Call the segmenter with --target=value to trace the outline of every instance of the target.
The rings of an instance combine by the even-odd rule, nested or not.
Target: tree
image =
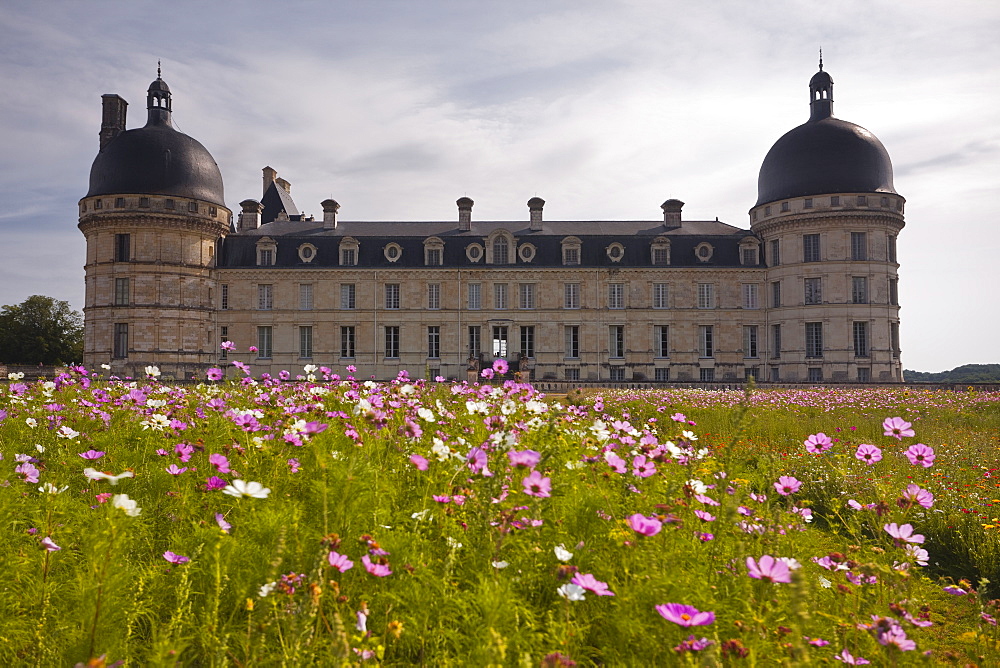
[[[44,364],[48,365],[81,361],[83,349],[83,314],[71,309],[68,302],[34,294],[20,304],[12,306],[3,306],[0,310],[0,362],[19,364]]]

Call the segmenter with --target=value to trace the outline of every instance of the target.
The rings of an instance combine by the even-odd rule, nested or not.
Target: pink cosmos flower
[[[163,555],[164,559],[171,563],[177,564],[181,564],[191,561],[188,557],[181,555],[175,553],[171,551],[166,551]]]
[[[710,522],[715,521],[716,517],[709,513],[703,510],[695,510],[694,513],[698,518],[706,522]]]
[[[904,630],[899,625],[893,625],[891,628],[878,634],[876,638],[878,642],[884,646],[891,646],[896,648],[901,651],[916,650],[916,645],[915,641],[908,639]]]
[[[206,376],[208,380],[213,381],[217,381],[222,379],[225,373],[219,368],[211,368],[206,371]]]
[[[694,497],[696,500],[706,505],[713,506],[718,506],[721,504],[719,502],[708,496],[701,494],[695,494]]]
[[[932,493],[919,487],[917,484],[909,484],[904,492],[899,505],[908,505],[915,503],[925,508],[933,507],[934,497]]]
[[[686,416],[682,413],[679,412],[672,415],[671,418],[674,421],[682,423],[685,423],[687,420]]]
[[[393,574],[388,565],[379,563],[372,563],[368,555],[364,555],[361,560],[367,572],[372,575],[378,577],[384,577]]]
[[[803,639],[810,645],[816,647],[821,647],[829,645],[829,641],[817,637],[815,638],[810,638],[807,636],[803,636]]]
[[[696,537],[703,542],[708,542],[714,539],[714,535],[710,533],[700,532],[696,532]]]
[[[807,452],[818,454],[824,452],[832,447],[833,444],[831,439],[824,433],[820,432],[809,436],[804,442]]]
[[[863,665],[870,664],[870,661],[862,657],[853,657],[845,647],[841,653],[834,656],[833,658],[848,665]]]
[[[608,589],[607,583],[596,580],[592,574],[578,573],[572,578],[571,583],[590,591],[599,596],[615,596],[615,594]]]
[[[46,551],[52,552],[61,550],[62,548],[55,543],[48,535],[41,540],[41,544]]]
[[[787,496],[798,492],[802,483],[794,477],[790,476],[780,476],[778,482],[775,482],[773,486],[780,495]]]
[[[23,475],[25,483],[38,483],[40,471],[30,462],[24,462],[15,467],[14,471],[16,474]]]
[[[624,459],[623,459],[613,452],[608,451],[605,455],[605,460],[614,471],[618,473],[625,473],[627,470],[627,464]]]
[[[969,592],[958,586],[950,585],[943,587],[943,591],[952,595],[960,596],[961,595],[965,595]]]
[[[78,453],[78,456],[87,460],[95,460],[99,459],[105,455],[106,453],[102,451],[96,451],[91,449],[87,451],[82,453]]]
[[[506,360],[501,358],[494,361],[492,367],[496,373],[501,375],[506,374],[509,370],[509,366]]]
[[[492,368],[486,368],[481,371],[480,375],[485,379],[489,380],[494,377],[494,372]]]
[[[349,365],[345,367],[345,368],[348,373],[354,373],[357,371],[357,367],[354,365]]]
[[[354,564],[346,555],[340,554],[335,551],[331,551],[328,556],[328,561],[331,567],[336,568],[339,572],[343,573],[352,568]],[[368,558],[366,555],[363,560]]]
[[[769,555],[763,555],[758,561],[750,557],[746,557],[746,564],[751,578],[759,579],[765,582],[778,583],[790,583],[791,579],[790,570],[788,564]]]
[[[409,461],[420,471],[424,471],[428,470],[429,463],[427,459],[422,456],[418,454],[414,454],[409,457]]]
[[[541,456],[539,452],[532,450],[525,450],[523,451],[512,451],[508,452],[508,457],[512,466],[527,468],[533,468],[540,462]]]
[[[893,539],[898,546],[904,543],[924,543],[925,537],[920,534],[914,534],[912,525],[908,523],[899,526],[895,523],[889,523],[884,525],[884,529]]]
[[[216,476],[212,476],[207,479],[205,483],[205,487],[206,491],[212,491],[222,489],[226,487],[228,483],[223,479]]]
[[[678,625],[684,627],[707,625],[714,623],[715,619],[714,611],[699,611],[695,608],[691,606],[677,603],[669,603],[655,606],[656,611],[665,619]]]
[[[636,455],[632,460],[633,467],[632,474],[637,477],[650,477],[656,473],[656,468],[655,464],[652,460],[648,460],[646,456],[642,455]]]
[[[868,444],[861,444],[858,448],[855,454],[856,458],[870,465],[874,464],[882,459],[882,452],[878,447]]]
[[[925,467],[926,468],[930,467],[934,464],[935,454],[933,448],[921,443],[919,443],[909,447],[904,453],[907,457],[912,465]]]
[[[227,457],[224,455],[216,453],[209,454],[209,463],[214,466],[219,473],[230,473],[229,463]]]
[[[187,471],[187,467],[179,467],[175,464],[172,464],[165,468],[165,471],[172,475],[177,476]]]
[[[298,472],[301,468],[300,461],[296,458],[290,458],[286,461],[289,467],[289,472],[293,474]]]
[[[223,341],[220,345],[220,349],[224,351],[230,351],[235,350],[235,343],[227,340],[228,341]]]
[[[696,639],[694,635],[690,635],[687,639],[683,641],[672,649],[678,653],[689,652],[695,652],[703,650],[715,643],[715,642],[704,637]]]
[[[523,490],[525,494],[538,497],[551,497],[551,479],[548,477],[544,477],[537,471],[533,471],[522,480]]]
[[[229,533],[229,531],[232,527],[230,523],[226,521],[225,516],[221,513],[216,513],[214,517],[218,525],[223,533]]]
[[[254,353],[258,352],[258,348],[255,346],[249,346],[248,351],[252,353]]]
[[[488,468],[488,455],[481,447],[472,447],[466,458],[469,469],[474,473],[478,473],[482,472],[484,476],[490,477],[492,474]]]
[[[645,536],[653,536],[660,532],[662,528],[662,522],[658,519],[654,517],[647,517],[641,514],[637,513],[627,518],[629,525],[635,532]]]
[[[904,437],[912,437],[916,434],[911,427],[911,423],[905,421],[899,417],[888,418],[883,422],[884,436],[892,436],[900,440]]]

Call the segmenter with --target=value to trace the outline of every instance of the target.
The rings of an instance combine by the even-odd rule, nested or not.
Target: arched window
[[[493,264],[509,264],[509,243],[505,236],[498,236],[493,243]]]

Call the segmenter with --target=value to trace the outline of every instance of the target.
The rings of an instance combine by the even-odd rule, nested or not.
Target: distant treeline
[[[907,382],[952,382],[956,383],[969,382],[1000,382],[1000,364],[967,364],[948,371],[938,372],[922,372],[910,370],[904,370],[904,377]]]

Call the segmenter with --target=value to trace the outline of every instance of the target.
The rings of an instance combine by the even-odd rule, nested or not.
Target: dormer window
[[[494,231],[486,240],[487,264],[504,265],[512,263],[512,250],[516,244],[512,234],[503,229]]]
[[[695,247],[695,254],[697,259],[701,262],[706,262],[710,261],[714,253],[714,248],[709,242],[702,242]]]
[[[301,261],[305,263],[311,263],[315,258],[317,250],[314,245],[307,243],[301,245],[298,250],[298,255]]]
[[[402,254],[402,248],[396,242],[385,245],[383,252],[384,256],[389,262],[394,263],[398,261]]]
[[[580,265],[581,240],[575,236],[567,237],[562,240],[562,261],[563,265]]]
[[[790,208],[789,202],[785,201],[787,202],[782,202],[781,207],[781,212],[789,212]]]
[[[745,266],[757,266],[759,263],[759,245],[758,240],[754,237],[746,237],[740,241],[740,254],[741,264]]]
[[[651,245],[651,263],[655,266],[665,266],[670,264],[670,242],[664,237],[657,237]]]
[[[444,243],[439,237],[431,237],[424,241],[425,266],[441,266],[443,263],[443,251]]]
[[[606,253],[608,257],[612,262],[617,263],[621,261],[624,256],[624,246],[621,244],[616,242],[609,245],[606,250]]]
[[[501,236],[494,240],[493,247],[493,264],[508,264],[509,260],[509,243],[507,239]]]
[[[257,266],[274,266],[276,258],[276,242],[272,239],[268,237],[263,237],[257,244]]]
[[[477,263],[483,258],[484,253],[484,249],[479,243],[471,243],[466,248],[466,256],[470,262]]]
[[[359,244],[357,240],[351,237],[346,237],[340,242],[339,251],[340,266],[356,266],[358,263],[358,258]]]
[[[523,244],[518,247],[518,257],[522,262],[529,263],[533,260],[536,254],[536,250],[535,246],[529,243],[530,244]]]
[[[197,202],[189,202],[188,205],[188,211],[192,213],[198,213],[199,209],[199,206]]]

